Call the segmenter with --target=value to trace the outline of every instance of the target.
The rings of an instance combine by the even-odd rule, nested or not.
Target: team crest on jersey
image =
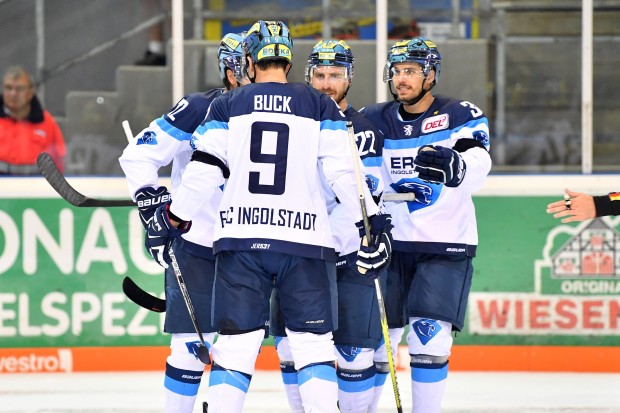
[[[395,183],[389,185],[398,193],[415,193],[415,201],[407,201],[407,205],[409,212],[411,212],[425,208],[433,204],[438,198],[444,184],[436,184],[420,180],[419,178],[404,178]]]
[[[446,113],[435,116],[427,118],[423,121],[421,129],[422,133],[428,133],[435,132],[441,130],[447,129],[449,125],[449,115]]]
[[[486,147],[488,147],[490,143],[489,140],[488,134],[487,134],[483,131],[476,131],[472,133],[474,138],[475,139],[479,141]]]
[[[156,145],[157,143],[156,135],[155,133],[151,131],[146,131],[142,136],[137,139],[137,145],[145,144],[150,145]]]
[[[405,125],[403,129],[404,134],[407,136],[411,136],[413,131],[413,126],[411,125]]]

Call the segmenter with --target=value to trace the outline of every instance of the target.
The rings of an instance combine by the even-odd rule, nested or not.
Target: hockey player
[[[330,221],[337,253],[338,329],[333,333],[337,352],[337,370],[339,393],[339,407],[341,412],[376,412],[376,405],[389,369],[385,351],[378,360],[374,361],[375,351],[382,341],[380,318],[373,279],[360,274],[354,262],[360,238],[350,211],[336,201],[332,191],[327,188],[326,197],[330,206]],[[366,181],[373,195],[378,197],[384,188],[380,179],[382,158],[383,136],[367,119],[348,104],[346,96],[352,84],[354,72],[354,56],[349,46],[342,40],[322,40],[315,45],[309,55],[305,73],[306,83],[334,99],[347,118],[352,122],[359,154],[363,162]],[[298,392],[298,380],[282,321],[279,317],[277,293],[272,300],[272,311],[271,334],[275,336],[276,347],[280,360],[283,381],[291,409],[295,413],[304,411]],[[383,282],[388,271],[382,271],[380,275]]]
[[[452,331],[462,330],[473,270],[472,263],[478,241],[476,220],[472,194],[482,187],[491,167],[488,120],[480,109],[472,103],[430,93],[440,75],[441,57],[435,44],[426,38],[414,38],[397,42],[389,50],[383,78],[389,85],[395,101],[373,105],[361,111],[385,133],[384,164],[389,170],[384,197],[391,192],[408,194],[410,200],[406,202],[386,202],[386,210],[394,217],[394,252],[388,275],[386,301],[390,328],[401,328],[408,322],[410,328],[407,338],[411,362],[413,413],[439,413],[448,372],[448,360],[453,342]]]
[[[250,81],[242,76],[241,66],[243,34],[230,33],[223,37],[218,50],[219,71],[224,87],[204,92],[190,94],[182,98],[168,113],[155,120],[134,139],[127,146],[119,160],[126,175],[130,192],[137,203],[142,224],[147,228],[157,207],[169,201],[170,196],[166,187],[158,185],[158,169],[173,161],[171,181],[172,189],[179,185],[179,180],[191,157],[192,151],[189,141],[194,131],[205,118],[209,106],[216,97]],[[164,331],[171,334],[171,354],[167,359],[164,385],[166,396],[165,412],[192,412],[205,365],[196,356],[196,347],[199,341],[190,318],[172,268],[167,268],[165,274],[166,313]],[[194,224],[191,230],[175,240],[173,246],[194,307],[201,332],[209,348],[213,343],[215,331],[211,324],[211,304],[212,288],[215,270],[215,262],[212,250],[214,224],[217,210],[222,193],[217,190],[212,197],[194,216]],[[160,258],[157,262],[166,267],[167,263]]]
[[[356,222],[361,219],[353,162],[348,141],[345,119],[332,99],[306,85],[286,82],[291,65],[293,43],[287,27],[282,22],[259,20],[250,29],[243,44],[249,78],[255,83],[221,96],[213,102],[205,121],[196,131],[192,139],[195,150],[171,205],[158,207],[147,233],[164,244],[191,220],[202,200],[210,195],[223,178],[228,178],[219,211],[215,234],[214,251],[217,257],[214,291],[214,322],[220,334],[214,346],[208,400],[210,413],[241,412],[269,317],[269,298],[274,285],[278,289],[292,356],[299,375],[301,400],[306,411],[335,413],[337,409],[337,388],[332,330],[336,327],[335,288],[335,257],[325,200],[321,186],[321,173],[343,205],[353,212]],[[369,276],[373,275],[388,263],[390,251],[389,225],[379,226],[382,220],[375,215],[379,210],[366,190],[374,236],[368,247],[359,247],[358,264],[369,268]]]

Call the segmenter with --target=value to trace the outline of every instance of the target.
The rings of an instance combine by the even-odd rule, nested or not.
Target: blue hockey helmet
[[[407,39],[397,42],[391,47],[388,53],[383,75],[383,81],[387,83],[392,79],[391,69],[395,63],[412,62],[421,64],[424,77],[427,77],[431,69],[435,69],[435,84],[437,81],[440,73],[441,59],[438,49],[435,43],[428,39],[423,37],[416,37],[418,38]]]
[[[220,78],[223,80],[226,79],[226,68],[230,69],[233,73],[234,77],[238,80],[243,78],[242,68],[243,52],[242,45],[247,33],[243,32],[241,33],[229,33],[224,36],[221,41],[217,52],[219,67]]]
[[[293,42],[288,28],[282,21],[270,21],[258,20],[248,31],[243,46],[244,54],[249,57],[255,62],[274,60],[283,60],[292,64],[292,56]]]
[[[354,66],[354,57],[350,48],[344,40],[322,40],[315,45],[309,55],[307,65],[305,71],[305,79],[307,83],[310,83],[313,68],[319,66],[344,66],[347,70],[347,79],[351,82],[353,76]]]

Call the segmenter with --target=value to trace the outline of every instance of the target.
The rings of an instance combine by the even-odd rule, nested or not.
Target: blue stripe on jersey
[[[417,148],[426,145],[431,145],[437,142],[448,140],[452,134],[453,134],[464,128],[474,128],[480,124],[484,124],[488,127],[488,121],[486,117],[470,121],[453,129],[447,129],[430,134],[408,139],[395,139],[385,138],[384,143],[384,149],[398,149]]]
[[[427,383],[435,383],[447,379],[448,373],[448,366],[447,364],[440,368],[425,368],[411,367],[411,377],[412,381],[416,382]]]
[[[160,129],[170,136],[180,141],[190,140],[192,135],[193,134],[182,131],[171,124],[162,117],[161,118],[156,119],[156,123]]]
[[[203,135],[205,134],[207,130],[217,130],[221,129],[228,130],[228,123],[226,122],[212,120],[208,122],[203,124],[202,124],[196,129],[196,133],[199,134]]]
[[[237,388],[245,393],[247,393],[250,384],[251,376],[234,370],[225,370],[219,366],[213,364],[209,379],[209,387],[224,384]]]
[[[320,123],[320,129],[323,130],[347,130],[346,123],[345,121],[326,119],[327,120],[322,120]]]
[[[335,367],[331,364],[319,364],[311,365],[302,369],[298,373],[298,380],[299,386],[314,378],[327,381],[333,382],[337,382],[336,371]]]

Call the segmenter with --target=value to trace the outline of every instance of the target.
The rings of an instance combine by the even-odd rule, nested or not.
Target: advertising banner
[[[163,298],[163,269],[153,262],[143,246],[144,232],[135,208],[77,208],[58,198],[42,179],[21,179],[1,178],[0,182],[6,190],[0,201],[0,372],[90,371],[162,369],[168,351],[169,337],[162,332],[164,315],[140,308],[126,298],[121,289],[123,277],[129,276],[146,291]],[[562,197],[563,179],[541,181],[535,189],[526,189],[534,177],[509,178],[491,176],[487,185],[475,199],[479,232],[479,247],[474,263],[474,277],[465,330],[456,336],[451,369],[617,371],[620,364],[620,217],[607,217],[579,223],[563,224],[545,213],[546,204]],[[127,197],[124,179],[100,179],[77,180],[83,193],[98,191],[100,197]],[[278,368],[277,357],[271,346],[266,346],[259,359],[259,368]],[[599,194],[612,190],[613,176],[592,187],[581,183],[582,187]],[[407,347],[402,345],[399,360],[401,368],[408,365]]]

